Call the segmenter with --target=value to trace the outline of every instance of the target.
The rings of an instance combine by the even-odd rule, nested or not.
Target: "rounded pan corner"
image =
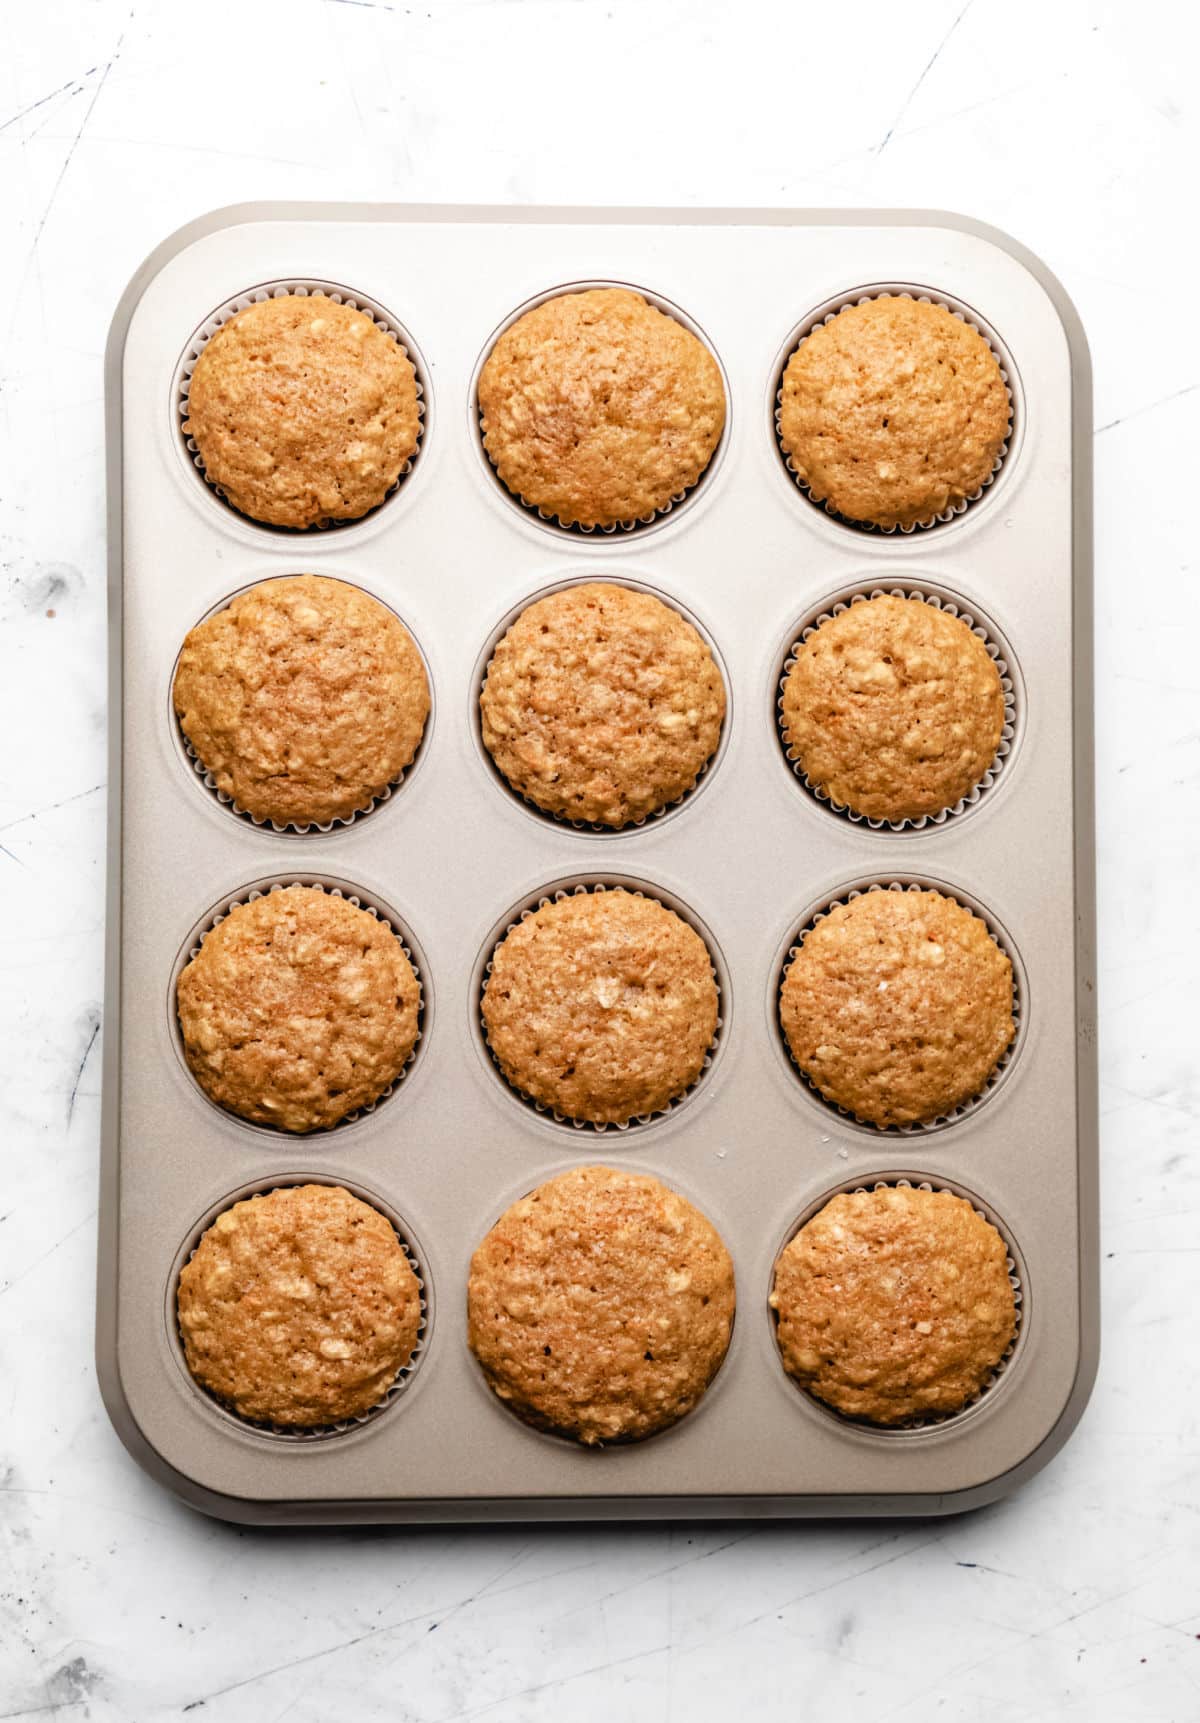
[[[1071,355],[1073,372],[1090,383],[1092,368],[1090,349],[1082,319],[1071,297],[1059,278],[1039,255],[1005,229],[957,211],[931,209],[891,212],[892,218],[900,214],[906,223],[918,220],[959,232],[984,241],[1011,258],[1030,274],[1049,299],[1063,328]]]
[[[135,309],[151,283],[174,258],[195,242],[221,229],[268,217],[273,206],[263,203],[246,203],[225,206],[196,217],[171,232],[148,253],[131,276],[117,301],[109,327],[105,353],[105,373],[111,384],[114,367],[119,363],[129,325]]]
[[[1095,1384],[1099,1362],[1099,1323],[1086,1338],[1075,1378],[1062,1408],[1051,1427],[1020,1460],[995,1476],[969,1488],[936,1498],[925,1508],[899,1511],[921,1512],[935,1517],[947,1517],[985,1507],[1008,1497],[1039,1473],[1057,1456],[1077,1428],[1090,1401]]]
[[[112,1337],[98,1328],[95,1350],[95,1364],[100,1397],[111,1426],[128,1454],[146,1475],[188,1507],[208,1517],[233,1524],[256,1525],[291,1522],[287,1503],[259,1502],[215,1490],[181,1470],[156,1447],[143,1431],[125,1393]]]

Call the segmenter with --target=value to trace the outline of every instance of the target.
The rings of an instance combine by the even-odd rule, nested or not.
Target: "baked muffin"
[[[372,914],[318,888],[294,884],[236,906],[209,932],[178,978],[177,1005],[187,1062],[202,1089],[217,1104],[244,1119],[298,1133],[327,1128],[379,1098],[404,1068],[419,1035],[420,986],[399,939]]]
[[[1015,1334],[1016,1310],[1005,1245],[997,1230],[963,1199],[945,1191],[936,1192],[900,1186],[836,1195],[792,1238],[777,1260],[770,1304],[778,1318],[777,1335],[785,1369],[811,1394],[846,1416],[886,1426],[958,1411],[980,1393],[1001,1361]]]
[[[641,294],[618,287],[565,293],[526,312],[499,337],[480,373],[478,394],[485,448],[505,486],[527,504],[567,525],[607,527],[649,516],[696,483],[717,448],[725,421],[725,396],[719,365],[704,344],[679,322],[650,305]]]
[[[257,521],[293,529],[358,518],[382,502],[417,449],[420,424],[415,369],[396,340],[377,327],[371,315],[319,293],[275,297],[249,305],[218,328],[201,352],[191,377],[183,431],[194,441],[207,477],[235,508]]]
[[[580,893],[548,903],[518,922],[496,947],[481,1005],[489,1045],[508,1081],[523,1094],[566,1117],[598,1124],[620,1124],[664,1109],[699,1077],[716,1031],[719,995],[705,941],[675,913],[651,899],[619,889]]]
[[[526,1423],[591,1444],[643,1438],[675,1422],[697,1405],[728,1349],[735,1308],[734,1272],[729,1255],[713,1225],[686,1200],[654,1178],[600,1166],[584,1166],[552,1179],[510,1207],[473,1253],[468,1284],[468,1340],[494,1392]]]
[[[181,1272],[177,1296],[178,1319],[187,1364],[195,1380],[246,1419],[291,1428],[312,1428],[358,1417],[382,1400],[413,1355],[421,1323],[420,1286],[392,1226],[381,1213],[341,1188],[309,1183],[242,1200],[216,1218]]]
[[[998,668],[981,639],[960,619],[920,599],[881,595],[857,602],[823,622],[799,648],[784,681],[780,718],[788,751],[813,786],[825,792],[833,803],[869,818],[890,821],[920,818],[952,807],[978,783],[995,759],[1005,719],[1004,693]]]
[[[173,698],[181,728],[207,772],[238,809],[276,825],[321,826],[369,806],[410,764],[420,743],[431,703],[424,663],[410,635],[391,611],[360,589],[335,579],[305,575],[264,581],[191,630],[184,641],[174,679]]]
[[[779,430],[783,449],[813,497],[850,520],[890,528],[927,524],[973,495],[990,478],[1008,434],[1012,408],[998,362],[983,336],[943,306],[887,294],[846,308],[808,335],[793,353],[784,372]]]
[[[563,589],[528,606],[495,649],[480,700],[483,740],[501,773],[518,793],[555,816],[618,828],[641,819],[685,795],[717,748],[726,706],[724,683],[708,646],[686,618],[654,596],[619,585],[588,583]]]
[[[981,918],[936,891],[875,890],[836,906],[807,931],[787,970],[780,994],[780,1019],[793,1058],[825,1098],[864,1121],[883,1127],[935,1121],[982,1090],[1015,1035],[1012,965]]]

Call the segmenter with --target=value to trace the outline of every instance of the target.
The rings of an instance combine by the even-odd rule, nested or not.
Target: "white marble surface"
[[[1200,341],[1186,294],[1194,255],[1195,27],[1183,5],[864,0],[840,10],[764,0],[215,0],[201,9],[158,0],[40,0],[7,8],[0,68],[0,544],[4,656],[0,681],[0,1068],[6,1104],[0,1188],[0,1717],[318,1723],[334,1720],[780,1717],[1131,1720],[1184,1723],[1200,1714],[1200,1379],[1195,1319],[1200,1232],[1196,1027],[1200,582],[1191,520],[1200,411]],[[265,1534],[206,1523],[143,1478],[107,1427],[91,1364],[99,1077],[105,762],[102,346],[114,302],[139,260],[163,235],[207,208],[255,197],[551,202],[932,205],[966,210],[1008,229],[1042,254],[1073,295],[1091,335],[1096,369],[1098,732],[1105,1349],[1093,1405],[1065,1452],[1014,1500],[950,1523]]]

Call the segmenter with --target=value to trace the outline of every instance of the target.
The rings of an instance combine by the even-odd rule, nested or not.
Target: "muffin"
[[[237,905],[209,932],[178,978],[178,1014],[188,1066],[209,1099],[245,1120],[299,1133],[329,1127],[378,1099],[402,1071],[418,1039],[421,996],[419,983],[399,939],[372,914],[318,888],[293,885]]]
[[[907,296],[884,295],[845,308],[809,334],[790,357],[784,373],[779,428],[782,447],[813,498],[851,520],[889,529],[927,523],[973,496],[991,477],[1008,435],[1012,407],[999,365],[985,338],[946,308]]]
[[[174,678],[173,699],[180,726],[206,771],[240,811],[278,825],[321,826],[370,806],[411,762],[420,743],[431,703],[424,663],[410,635],[390,610],[358,588],[335,579],[305,575],[264,581],[191,630],[184,641]]]
[[[781,722],[788,753],[810,782],[836,804],[873,820],[913,820],[951,808],[978,783],[995,759],[1005,720],[1004,692],[999,671],[982,640],[961,619],[918,598],[879,595],[853,604],[822,622],[796,652],[782,689]]]
[[[556,817],[619,828],[640,820],[684,796],[718,746],[726,705],[724,683],[709,648],[690,622],[654,596],[619,585],[588,583],[563,589],[530,605],[508,630],[493,654],[480,700],[483,740],[501,773],[518,793]]]
[[[380,1402],[414,1354],[421,1323],[420,1285],[404,1250],[385,1216],[340,1187],[305,1183],[241,1201],[217,1217],[180,1274],[176,1307],[187,1366],[198,1383],[246,1419],[288,1428],[314,1428],[358,1417]]]
[[[301,528],[358,518],[382,502],[417,449],[419,430],[418,392],[414,368],[397,341],[378,327],[370,314],[316,293],[275,297],[249,305],[219,327],[201,351],[190,380],[184,431],[194,442],[208,478],[235,508],[252,519],[276,526]]]
[[[468,1340],[490,1386],[512,1411],[532,1425],[591,1445],[643,1438],[677,1421],[698,1403],[728,1350],[735,1308],[734,1272],[729,1255],[713,1225],[686,1200],[654,1178],[601,1166],[584,1166],[552,1179],[510,1207],[473,1253],[468,1284]]]
[[[505,486],[525,503],[566,526],[607,527],[651,516],[696,483],[717,449],[726,417],[724,390],[719,365],[704,344],[679,322],[650,305],[641,294],[618,287],[564,293],[525,312],[499,337],[481,371],[478,392],[485,449]]]
[[[770,1304],[777,1317],[777,1334],[784,1367],[806,1391],[846,1416],[888,1426],[957,1412],[982,1391],[1003,1359],[1016,1331],[1016,1310],[1005,1245],[997,1230],[963,1199],[950,1193],[898,1186],[836,1195],[792,1238],[777,1260]]]
[[[835,906],[807,931],[786,972],[780,994],[780,1019],[792,1057],[826,1099],[864,1121],[882,1127],[931,1122],[981,1092],[1015,1034],[1012,966],[981,918],[935,890],[873,890]]]
[[[579,893],[546,904],[516,923],[496,947],[482,999],[482,1015],[489,1045],[507,1080],[520,1092],[564,1117],[596,1124],[622,1124],[664,1109],[698,1079],[717,1028],[718,991],[705,941],[675,913],[649,898],[616,889]]]

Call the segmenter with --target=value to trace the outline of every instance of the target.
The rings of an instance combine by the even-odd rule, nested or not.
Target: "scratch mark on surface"
[[[710,1637],[705,1643],[710,1645],[720,1640],[739,1634],[773,1616],[780,1616],[797,1605],[844,1585],[860,1580],[873,1573],[917,1554],[931,1545],[940,1542],[943,1534],[938,1532],[904,1549],[815,1587],[775,1604],[748,1620]]]
[[[31,254],[36,254],[42,233],[49,218],[66,175],[113,67],[119,60],[129,20],[122,31],[111,55],[102,70],[94,91],[55,182],[33,238]],[[131,10],[128,18],[134,17]]]
[[[99,1034],[101,1019],[98,1008],[93,1007],[89,1013],[93,1019],[92,1028],[77,1069],[69,1097],[67,1113],[67,1123],[69,1128],[71,1122],[81,1079],[93,1046]]]
[[[26,107],[0,123],[0,133],[19,123],[22,119],[69,90],[77,91],[82,89],[84,81],[95,73],[97,67],[91,67],[77,79],[73,77],[56,89],[31,103]]]
[[[91,795],[105,788],[105,784],[101,782],[84,791],[77,792],[58,801],[32,811],[0,826],[0,832],[4,832]]]
[[[1094,436],[1098,436],[1120,425],[1139,418],[1167,404],[1194,392],[1200,387],[1200,383],[1192,383],[1161,398],[1129,413],[1120,416],[1095,429]]]
[[[727,1539],[710,1549],[704,1550],[675,1563],[635,1577],[630,1583],[615,1590],[601,1594],[553,1618],[556,1622],[560,1622],[586,1610],[591,1611],[605,1603],[634,1591],[644,1585],[656,1582],[681,1570],[701,1563],[757,1535],[761,1528],[754,1527]]]
[[[441,1723],[463,1723],[503,1706],[510,1706],[517,1701],[557,1688],[564,1687],[598,1673],[669,1653],[672,1649],[670,1644],[664,1644],[620,1658],[606,1660],[575,1672],[524,1688],[515,1693],[506,1694],[481,1706],[457,1713],[449,1718],[443,1719]]]
[[[20,1284],[51,1256],[66,1244],[85,1226],[90,1225],[95,1218],[96,1211],[94,1208],[89,1214],[32,1263],[19,1275],[0,1289],[0,1298]]]
[[[501,1579],[511,1572],[528,1551],[527,1544],[491,1578],[475,1591],[445,1612],[430,1610],[390,1623],[371,1628],[346,1640],[258,1672],[188,1702],[180,1708],[184,1714],[200,1709],[212,1700],[253,1685],[294,1668],[310,1664],[362,1644],[433,1619],[434,1628],[480,1599]]]
[[[966,3],[955,18],[915,83],[910,90],[887,132],[875,152],[876,158],[882,154],[926,79],[965,16],[973,4],[975,0],[966,0]]]

